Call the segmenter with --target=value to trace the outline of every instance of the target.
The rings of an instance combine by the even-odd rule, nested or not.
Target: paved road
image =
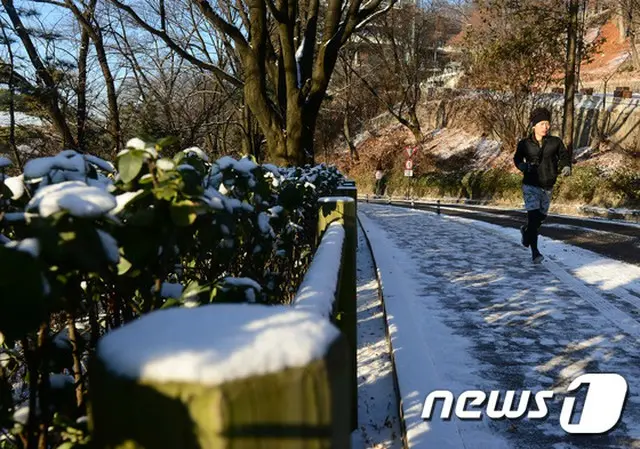
[[[604,220],[552,215],[546,220],[541,229],[541,235],[589,250],[608,257],[634,264],[640,265],[640,224],[627,224]],[[523,211],[461,205],[447,205],[441,207],[441,214],[470,218],[512,228],[519,228],[527,218]],[[413,208],[434,211],[438,208],[435,203],[423,203],[415,202]],[[392,201],[391,205],[398,207],[411,207],[411,203],[406,201]],[[387,204],[387,200],[368,200],[372,203]]]
[[[386,312],[393,325],[392,342],[399,372],[403,411],[413,448],[468,449],[521,448],[525,449],[640,448],[640,320],[639,269],[621,289],[613,289],[605,282],[590,284],[579,278],[586,267],[571,268],[561,259],[548,258],[542,265],[531,264],[526,249],[519,245],[516,236],[486,229],[486,225],[463,222],[459,218],[403,208],[361,203],[358,213],[372,245],[382,281]],[[427,424],[419,417],[426,394],[436,389],[448,389],[456,394],[469,389],[492,391],[553,390],[557,396],[549,404],[550,416],[545,420],[501,420],[461,421],[455,418],[448,422],[433,420]],[[620,373],[629,384],[629,395],[621,423],[613,432],[602,436],[575,436],[565,433],[559,424],[559,413],[568,385],[582,373]],[[616,270],[609,270],[610,276],[617,278]]]

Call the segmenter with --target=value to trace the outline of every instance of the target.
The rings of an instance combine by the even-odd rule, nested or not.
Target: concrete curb
[[[359,216],[357,216],[358,225],[366,242],[368,250],[370,254],[376,278],[378,298],[381,302],[383,315],[385,326],[385,335],[392,365],[394,390],[399,410],[402,444],[405,449],[409,449],[408,442],[407,433],[404,416],[397,372],[397,368],[393,348],[391,342],[388,320],[382,291],[380,273],[375,258],[372,246],[369,238],[360,220]]]

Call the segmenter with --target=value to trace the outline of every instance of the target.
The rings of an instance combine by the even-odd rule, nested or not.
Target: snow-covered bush
[[[39,424],[54,424],[57,430],[48,434],[49,447],[76,447],[85,443],[86,360],[101,335],[154,309],[183,306],[190,307],[213,302],[287,303],[292,299],[313,255],[317,220],[317,198],[331,194],[343,179],[334,167],[283,168],[259,164],[247,157],[237,160],[227,156],[212,162],[199,148],[189,148],[170,158],[163,156],[163,143],[132,139],[113,163],[68,149],[55,156],[29,160],[20,176],[0,177],[0,359],[0,429],[9,432],[0,438],[0,448],[17,447],[40,430]],[[9,162],[3,159],[0,173]]]

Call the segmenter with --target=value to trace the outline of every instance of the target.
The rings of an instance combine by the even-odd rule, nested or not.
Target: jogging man
[[[571,175],[571,167],[569,155],[561,139],[557,137],[548,135],[550,129],[551,113],[547,108],[537,108],[532,111],[530,118],[531,134],[519,142],[514,158],[515,165],[524,174],[522,187],[525,206],[528,216],[528,223],[521,227],[522,243],[525,247],[531,247],[533,263],[540,263],[545,259],[538,249],[538,231],[542,223],[546,218],[549,210],[553,189],[560,170],[563,176]]]

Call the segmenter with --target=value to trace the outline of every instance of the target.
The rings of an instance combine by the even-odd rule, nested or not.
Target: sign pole
[[[415,152],[417,148],[415,147],[405,147],[405,152],[407,156],[404,167],[404,176],[409,178],[407,186],[406,199],[410,201],[412,197],[413,179],[413,162],[412,157]]]

